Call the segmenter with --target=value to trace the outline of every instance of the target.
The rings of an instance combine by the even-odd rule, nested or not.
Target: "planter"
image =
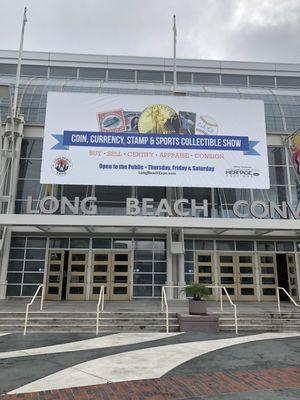
[[[208,314],[207,313],[207,304],[205,300],[197,300],[189,299],[189,314],[194,315]]]
[[[219,332],[219,317],[212,315],[186,315],[182,314],[178,316],[177,314],[180,328],[180,332],[213,332],[211,333]]]

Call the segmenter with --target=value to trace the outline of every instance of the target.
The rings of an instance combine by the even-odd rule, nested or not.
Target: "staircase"
[[[264,331],[272,332],[289,331],[300,331],[300,312],[294,311],[296,312],[284,312],[280,313],[270,312],[260,313],[242,314],[238,314],[238,328],[239,332]],[[220,331],[234,331],[235,329],[234,320],[233,315],[227,314],[221,314],[219,318],[220,326]]]
[[[96,328],[96,312],[40,312],[34,311],[29,314],[27,332],[86,332],[95,332]],[[166,332],[166,324],[165,313],[157,312],[104,312],[100,314],[99,325],[99,332]],[[24,312],[0,312],[0,331],[5,332],[19,332],[23,331],[25,314]],[[179,327],[176,313],[169,313],[169,332],[179,331]]]
[[[62,312],[32,311],[29,315],[28,327],[27,332],[87,332],[94,333],[96,329],[96,312],[74,312],[70,311]],[[101,313],[99,322],[100,332],[166,332],[166,326],[165,313],[157,312],[135,312],[105,312]],[[283,312],[280,314],[273,312],[266,312],[264,313],[238,314],[238,326],[239,332],[266,331],[270,332],[289,331],[300,331],[300,312]],[[23,332],[25,312],[0,312],[0,332]],[[220,331],[234,332],[235,328],[233,314],[219,314]],[[175,312],[169,314],[169,332],[175,332],[179,331],[179,326],[177,316]]]

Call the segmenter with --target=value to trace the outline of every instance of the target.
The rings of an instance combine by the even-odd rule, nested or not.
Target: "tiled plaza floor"
[[[300,333],[267,333],[239,336],[221,333],[217,334],[191,333],[172,334],[158,333],[120,333],[103,335],[96,338],[89,334],[32,334],[24,338],[19,334],[0,335],[0,399],[11,400],[170,400],[300,400]]]

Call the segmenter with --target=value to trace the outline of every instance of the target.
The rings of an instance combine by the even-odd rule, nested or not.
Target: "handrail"
[[[221,312],[223,312],[223,306],[222,291],[223,289],[230,303],[233,307],[234,311],[235,331],[236,335],[238,332],[237,309],[236,304],[233,303],[229,295],[225,286],[213,285],[208,285],[205,287],[212,288],[219,288],[220,304]],[[189,285],[164,285],[162,288],[161,309],[162,313],[164,310],[164,302],[166,306],[167,304],[168,306],[165,288],[185,288]],[[165,295],[165,300],[164,298]]]
[[[276,290],[277,299],[278,307],[278,312],[281,313],[280,297],[279,290],[282,290],[289,298],[296,307],[300,307],[300,304],[297,304],[293,298],[291,296],[286,290],[285,288],[281,287],[277,287]]]
[[[44,285],[42,284],[38,286],[38,288],[35,293],[31,301],[26,305],[26,309],[24,326],[24,330],[23,335],[26,335],[27,331],[28,318],[29,312],[29,308],[33,303],[40,289],[43,288],[41,296],[40,311],[44,310],[43,309],[44,297]]]
[[[97,305],[96,320],[96,335],[100,334],[99,333],[99,315],[100,311],[99,310],[101,304],[101,311],[103,311],[104,307],[104,301],[105,291],[105,287],[103,284],[100,288],[99,297]]]
[[[162,303],[163,301],[165,305],[166,319],[166,332],[168,335],[169,331],[169,316],[168,305],[166,293],[165,288],[165,286],[163,286],[162,289]]]

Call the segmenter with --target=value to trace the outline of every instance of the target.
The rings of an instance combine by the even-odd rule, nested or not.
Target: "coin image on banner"
[[[141,113],[138,124],[138,129],[140,133],[147,133],[170,134],[179,133],[180,127],[179,117],[175,110],[168,106],[163,104],[156,104],[148,107]]]
[[[99,129],[102,132],[122,132],[126,131],[126,127],[124,115],[122,109],[118,110],[116,110],[108,112],[101,112],[97,114],[98,119]]]
[[[214,118],[210,116],[199,116],[201,117],[197,118],[196,125],[196,134],[213,135],[217,135],[218,133],[218,125]]]
[[[65,175],[70,171],[72,167],[72,163],[70,159],[64,156],[57,156],[52,162],[51,166],[53,171],[55,175]]]

